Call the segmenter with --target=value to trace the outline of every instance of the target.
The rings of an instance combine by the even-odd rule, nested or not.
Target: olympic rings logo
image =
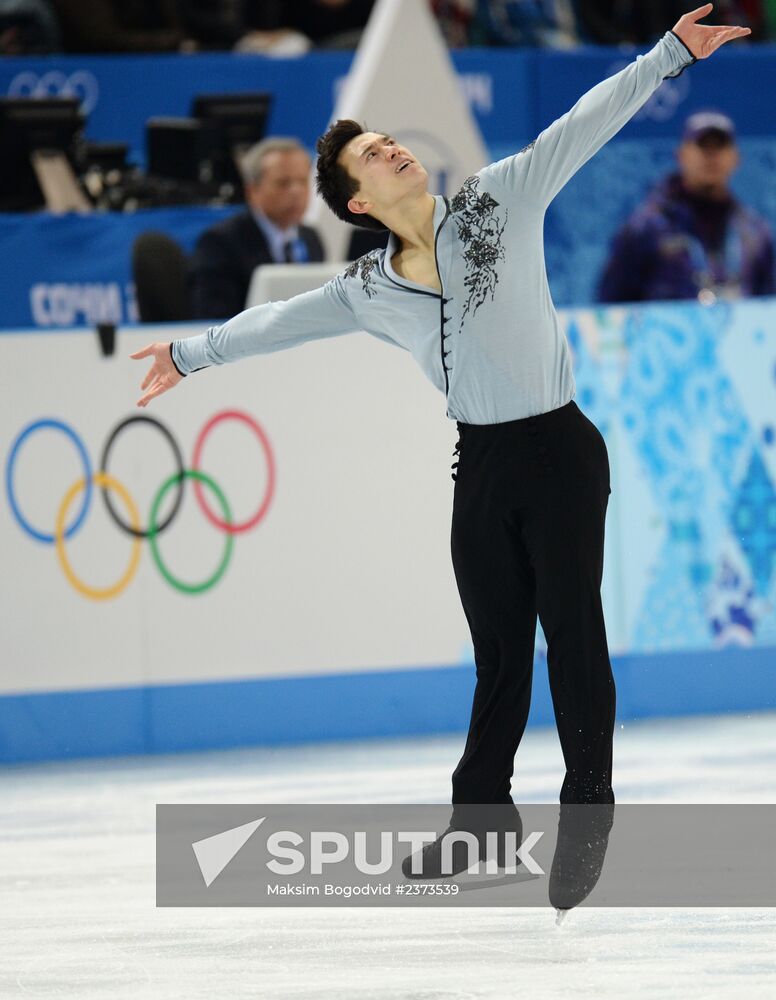
[[[99,98],[99,84],[93,73],[88,70],[78,70],[68,75],[60,70],[51,70],[40,75],[31,71],[20,72],[13,78],[8,88],[8,95],[12,97],[27,97],[38,98],[62,96],[78,98],[84,113],[88,115],[96,108]]]
[[[68,582],[82,596],[96,601],[114,598],[128,586],[137,571],[143,540],[148,541],[154,562],[161,575],[173,589],[186,594],[200,594],[215,586],[224,574],[231,558],[235,536],[252,530],[265,518],[274,495],[275,483],[275,461],[268,437],[258,422],[246,412],[225,409],[206,422],[197,436],[190,467],[186,469],[178,443],[168,428],[158,419],[145,415],[135,415],[120,421],[110,433],[103,448],[98,471],[94,472],[88,452],[81,437],[70,425],[58,419],[46,418],[31,422],[17,435],[10,450],[5,469],[5,486],[10,509],[14,518],[23,531],[38,542],[54,546],[59,564]],[[77,450],[85,474],[70,486],[60,502],[53,532],[43,531],[31,524],[22,512],[17,499],[14,476],[20,450],[32,435],[43,429],[54,430],[65,436]],[[204,445],[213,428],[227,421],[236,421],[247,427],[257,439],[263,452],[267,469],[267,479],[264,493],[255,512],[242,522],[235,523],[227,498],[214,479],[200,468]],[[218,565],[208,578],[198,583],[188,583],[175,576],[162,559],[157,538],[174,522],[181,506],[186,480],[191,480],[197,504],[207,520],[224,535],[224,548]],[[151,504],[147,526],[143,527],[137,505],[124,484],[108,471],[110,454],[119,436],[138,423],[152,427],[163,436],[173,455],[176,471],[161,483]],[[133,539],[128,563],[119,579],[109,586],[97,587],[82,581],[73,569],[64,544],[82,528],[91,508],[95,487],[100,488],[108,514],[117,527]],[[171,510],[160,523],[160,513],[165,499],[172,491],[173,497]],[[214,513],[205,496],[205,486],[215,499],[218,513]],[[112,494],[120,501],[123,511],[117,510]],[[73,515],[70,511],[80,496],[80,501]]]

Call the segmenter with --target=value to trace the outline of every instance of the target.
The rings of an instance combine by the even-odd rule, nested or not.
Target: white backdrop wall
[[[455,588],[448,549],[453,486],[450,470],[457,429],[444,415],[444,398],[428,383],[406,354],[359,333],[195,374],[143,411],[134,407],[148,362],[129,361],[128,354],[154,339],[170,339],[170,329],[120,329],[114,357],[102,358],[93,331],[0,336],[0,449],[5,467],[14,441],[26,425],[50,417],[66,422],[82,438],[96,472],[108,434],[123,418],[143,413],[161,420],[176,438],[188,468],[198,434],[210,417],[228,409],[250,414],[266,433],[276,465],[275,491],[264,519],[252,530],[235,536],[231,562],[219,584],[199,596],[179,593],[162,578],[143,540],[138,573],[114,599],[95,601],[76,591],[62,571],[53,545],[34,540],[13,515],[6,490],[0,510],[0,549],[5,569],[0,587],[2,661],[0,691],[7,693],[451,664],[466,656],[468,633]],[[65,493],[84,473],[75,445],[60,431],[40,429],[23,442],[13,466],[13,489],[21,515],[41,532],[51,533]],[[228,419],[214,428],[205,444],[201,466],[223,489],[237,523],[255,513],[267,488],[267,461],[258,440],[244,424]],[[154,494],[176,467],[169,445],[156,429],[134,424],[118,436],[107,467],[135,499],[145,525]],[[133,542],[111,519],[97,490],[86,519],[64,548],[79,580],[104,588],[122,577]],[[180,514],[158,540],[164,562],[176,576],[193,583],[206,579],[219,563],[226,536],[211,525],[198,506],[189,481]],[[173,329],[176,338],[202,331],[199,327]],[[83,494],[74,499],[68,524],[76,517]]]
[[[39,428],[18,449],[0,505],[0,760],[69,752],[115,752],[244,742],[464,728],[474,677],[469,633],[456,591],[449,551],[455,425],[445,417],[444,400],[405,353],[360,333],[194,374],[142,412],[134,407],[148,362],[132,362],[127,355],[150,340],[191,335],[202,327],[120,329],[116,356],[103,358],[94,331],[0,335],[0,449],[7,480],[15,440],[32,422],[62,420],[82,442],[95,471],[110,433],[127,416],[154,416],[174,434],[188,468],[201,430],[223,411],[238,410],[260,425],[276,465],[275,490],[263,521],[235,537],[231,561],[218,585],[199,595],[182,594],[163,579],[144,540],[136,576],[113,600],[93,601],[66,577],[53,546],[34,539],[20,519],[39,532],[51,533],[65,494],[84,473],[77,449],[61,431]],[[603,599],[621,717],[769,708],[776,698],[776,299],[705,307],[683,303],[562,313],[574,361],[578,403],[607,439],[613,480],[607,522]],[[205,441],[201,467],[222,488],[238,524],[251,517],[267,490],[268,464],[260,443],[245,425],[230,419],[217,424]],[[103,588],[121,578],[133,540],[113,522],[97,492],[79,530],[63,544],[76,579]],[[131,424],[117,439],[107,467],[135,500],[143,523],[161,483],[176,471],[171,449],[157,429]],[[158,541],[163,561],[176,576],[193,583],[207,578],[219,562],[226,537],[206,519],[188,483],[181,511]],[[536,670],[532,719],[552,720],[545,668]],[[109,744],[115,719],[124,719],[124,736]],[[72,734],[84,731],[95,737],[77,745]],[[62,737],[44,742],[54,725]],[[544,668],[541,635],[536,664]]]

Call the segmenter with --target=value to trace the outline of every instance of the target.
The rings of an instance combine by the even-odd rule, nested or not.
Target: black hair
[[[316,189],[328,206],[338,218],[353,225],[375,231],[384,231],[388,228],[377,219],[368,214],[358,214],[351,212],[347,206],[349,200],[358,192],[359,184],[337,160],[345,145],[357,136],[365,133],[367,129],[354,120],[340,119],[331,125],[325,133],[317,141]]]

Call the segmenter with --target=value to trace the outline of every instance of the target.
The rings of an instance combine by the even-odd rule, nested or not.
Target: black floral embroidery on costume
[[[375,290],[372,286],[372,272],[378,262],[379,255],[380,251],[370,251],[370,252],[354,261],[345,271],[345,276],[354,278],[360,276],[362,280],[362,288],[367,297],[371,299],[375,295]]]
[[[472,176],[467,179],[460,190],[450,202],[459,237],[464,246],[464,259],[466,266],[464,285],[468,292],[468,297],[461,316],[460,330],[468,313],[474,314],[488,296],[494,299],[499,278],[497,267],[498,262],[505,260],[505,252],[501,239],[507,223],[508,211],[504,211],[502,220],[496,212],[499,204],[489,193],[478,191],[480,177]]]

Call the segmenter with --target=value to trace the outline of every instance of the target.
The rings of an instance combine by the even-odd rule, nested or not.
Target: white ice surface
[[[579,908],[558,929],[548,909],[156,909],[154,901],[154,814],[156,802],[448,802],[451,773],[464,743],[460,735],[411,740],[382,741],[11,767],[0,775],[0,997],[106,998],[223,998],[376,1000],[450,1000],[570,998],[759,998],[776,998],[776,911],[764,909],[687,910]],[[615,786],[618,802],[776,802],[776,713],[637,723],[618,730],[615,751]],[[556,802],[563,772],[555,730],[529,730],[518,753],[515,789],[522,801]]]

